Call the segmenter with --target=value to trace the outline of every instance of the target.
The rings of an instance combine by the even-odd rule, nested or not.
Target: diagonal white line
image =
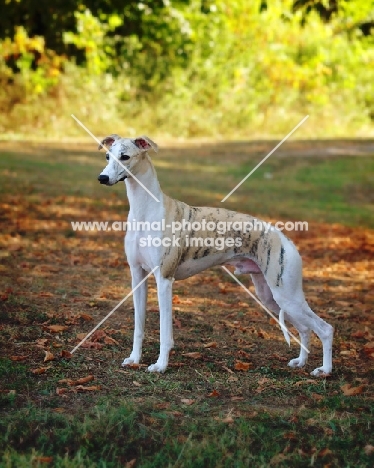
[[[260,302],[242,282],[224,266],[221,267],[242,287],[260,306],[280,325],[281,329],[285,329],[292,338],[308,353],[310,353],[310,352],[299,340],[296,336],[287,329],[284,325],[280,323],[277,317],[265,306]]]
[[[92,329],[84,338],[71,352],[72,355],[91,335],[110,317],[138,288],[150,277],[159,266],[156,266],[135,288],[123,299],[117,304],[111,312]]]
[[[241,182],[236,185],[232,191],[221,200],[221,202],[223,202],[227,200],[237,188],[241,186],[262,164],[284,143],[309,117],[309,115],[306,115],[293,129],[289,134],[284,137],[282,141],[271,151],[265,157]]]
[[[130,172],[128,168],[125,167],[117,157],[113,155],[111,151],[104,145],[98,139],[77,117],[76,118],[74,114],[71,114],[71,116],[88,134],[100,145],[108,152],[110,156],[116,160],[120,166],[126,170],[131,176],[133,178],[142,186],[144,190],[145,190],[153,197],[155,201],[160,202],[149,190],[147,187],[145,187],[143,183]]]

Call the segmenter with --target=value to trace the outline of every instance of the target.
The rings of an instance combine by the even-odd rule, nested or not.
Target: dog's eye
[[[108,162],[110,158],[109,153],[106,153],[106,159]]]
[[[121,153],[120,156],[120,160],[126,160],[130,159],[130,156],[126,155],[125,153]]]

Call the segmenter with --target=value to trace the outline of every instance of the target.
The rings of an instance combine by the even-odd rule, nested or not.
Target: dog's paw
[[[164,373],[167,367],[167,365],[161,365],[158,363],[157,363],[150,365],[147,370],[149,371],[147,372],[155,372]]]
[[[130,356],[129,358],[124,359],[124,360],[121,365],[123,367],[130,366],[135,364],[139,364],[140,360],[141,359],[135,359]]]
[[[329,368],[323,366],[313,370],[311,373],[312,376],[320,377],[324,377],[330,375],[332,370],[333,369]]]
[[[306,360],[301,360],[300,358],[296,358],[289,361],[288,366],[295,368],[296,367],[300,368],[301,367],[305,366],[306,362]]]

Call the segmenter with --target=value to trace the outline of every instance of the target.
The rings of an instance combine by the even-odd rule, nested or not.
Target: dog
[[[332,353],[333,327],[315,314],[305,299],[302,286],[302,260],[294,244],[280,231],[266,228],[266,224],[250,216],[221,208],[193,207],[169,197],[162,192],[154,166],[148,153],[151,149],[158,152],[158,146],[147,136],[132,139],[113,134],[104,138],[98,148],[106,147],[107,164],[98,178],[100,184],[111,186],[121,181],[125,181],[130,208],[127,225],[139,223],[141,228],[127,231],[125,238],[125,250],[131,271],[135,314],[133,348],[130,356],[123,361],[122,366],[137,364],[141,361],[147,301],[147,273],[155,269],[160,316],[160,352],[157,362],[147,367],[150,372],[163,372],[167,369],[170,350],[174,347],[172,321],[172,290],[174,281],[187,278],[208,268],[219,265],[236,266],[235,274],[250,274],[258,297],[264,306],[279,316],[279,322],[287,340],[290,341],[284,325],[284,318],[298,330],[301,347],[299,356],[288,363],[292,367],[301,367],[306,364],[311,330],[321,339],[323,350],[323,364],[312,372],[315,377],[332,373]],[[240,231],[237,227],[245,223],[246,227],[257,222],[261,227],[257,229]],[[228,229],[220,235],[218,231],[210,228],[227,224]],[[201,243],[192,242],[196,237]]]

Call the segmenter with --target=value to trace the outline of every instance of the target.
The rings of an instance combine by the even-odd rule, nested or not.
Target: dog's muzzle
[[[109,176],[105,175],[99,175],[98,180],[100,183],[101,184],[107,184],[109,181]]]

